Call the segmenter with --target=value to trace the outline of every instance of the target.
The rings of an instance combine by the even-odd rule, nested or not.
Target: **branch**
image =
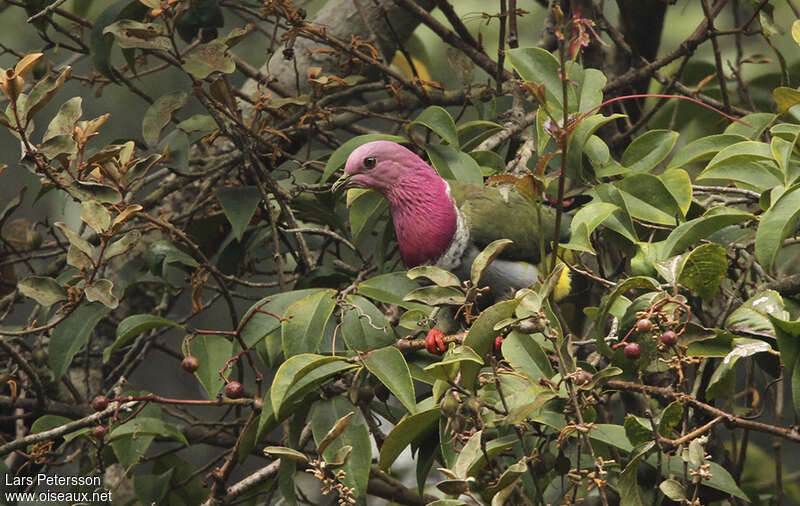
[[[697,47],[711,36],[711,34],[708,29],[709,25],[709,18],[715,17],[727,2],[727,0],[718,0],[709,10],[706,17],[702,20],[693,33],[679,45],[676,49],[660,58],[639,68],[633,69],[619,76],[607,83],[603,90],[605,95],[620,88],[625,87],[640,80],[651,77],[656,71],[682,56],[693,53]]]
[[[394,0],[396,4],[403,6],[414,16],[436,33],[445,42],[464,53],[468,57],[491,76],[498,76],[498,64],[494,61],[484,52],[470,45],[461,38],[454,32],[450,30],[444,25],[434,18],[420,6],[412,0]],[[509,71],[503,69],[501,75],[503,79],[513,79],[513,74]]]
[[[22,448],[28,445],[43,441],[55,439],[65,434],[93,425],[98,424],[104,417],[113,415],[118,408],[115,402],[103,411],[92,414],[78,420],[73,421],[49,430],[29,435],[25,437],[14,440],[0,447],[0,457],[1,457],[17,449]],[[121,407],[129,407],[135,405],[135,401],[124,405]]]
[[[795,442],[800,442],[800,432],[793,428],[785,428],[739,417],[700,401],[690,395],[674,391],[669,388],[659,387],[618,380],[609,380],[606,385],[612,389],[645,393],[667,399],[680,401],[716,417],[722,417],[726,425],[735,427],[748,429],[777,436]]]

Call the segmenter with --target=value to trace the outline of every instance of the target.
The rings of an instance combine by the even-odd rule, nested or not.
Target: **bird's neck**
[[[386,193],[393,219],[401,255],[407,267],[433,263],[440,259],[449,249],[457,231],[458,213],[449,193],[449,187],[441,177],[434,173],[406,179],[398,182]]]

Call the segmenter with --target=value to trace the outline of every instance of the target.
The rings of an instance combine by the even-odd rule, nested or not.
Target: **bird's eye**
[[[366,157],[363,162],[363,166],[367,169],[371,169],[375,167],[377,163],[377,158],[375,157]]]

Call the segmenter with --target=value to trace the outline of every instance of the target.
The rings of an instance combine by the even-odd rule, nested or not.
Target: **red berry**
[[[641,347],[638,343],[634,342],[629,342],[631,343],[627,343],[624,349],[624,353],[627,358],[633,360],[638,359],[641,355],[641,351],[642,353]]]
[[[439,328],[433,328],[427,333],[425,340],[425,347],[429,353],[440,355],[444,353],[447,349],[447,345],[444,344],[443,338],[445,334]]]
[[[190,355],[184,358],[181,365],[182,369],[188,373],[192,373],[198,370],[199,366],[199,360],[195,357]]]
[[[107,397],[102,395],[98,395],[93,398],[92,402],[92,406],[94,410],[98,412],[104,410],[108,407],[109,401]]]
[[[669,346],[674,346],[677,342],[677,335],[672,330],[667,330],[662,334],[660,339],[662,344]]]
[[[92,435],[95,439],[102,440],[105,436],[107,432],[107,428],[105,426],[99,425],[95,426],[92,430]]]
[[[237,399],[242,397],[244,393],[244,389],[241,383],[237,381],[233,381],[225,384],[225,395],[232,399]]]
[[[648,319],[644,318],[637,321],[636,326],[636,330],[640,332],[649,332],[653,330],[653,323]]]
[[[502,336],[497,336],[494,342],[494,349],[495,353],[500,354],[503,341],[504,340]]]

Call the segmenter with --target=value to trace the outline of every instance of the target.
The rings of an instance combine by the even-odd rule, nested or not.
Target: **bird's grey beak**
[[[339,179],[334,182],[331,188],[331,191],[334,192],[338,191],[340,189],[344,189],[349,188],[352,182],[350,174],[343,174]]]

